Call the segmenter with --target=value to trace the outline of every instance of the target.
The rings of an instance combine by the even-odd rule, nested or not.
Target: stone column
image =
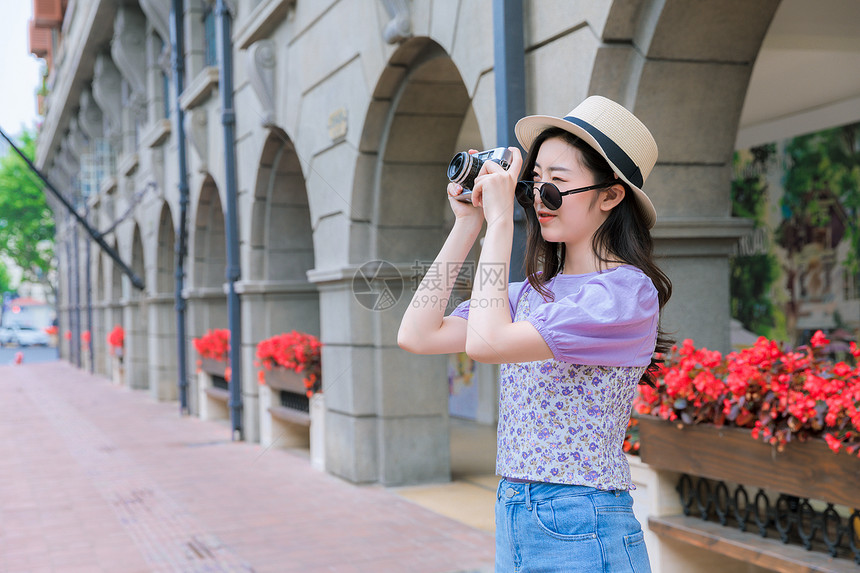
[[[106,304],[102,301],[93,300],[93,330],[91,340],[93,346],[95,371],[97,374],[110,376],[108,345],[106,339],[109,331],[105,331],[105,316]]]
[[[318,336],[320,323],[318,295],[316,286],[303,281],[243,281],[236,284],[236,290],[241,296],[242,307],[243,371],[243,423],[245,440],[251,442],[260,442],[260,409],[259,398],[258,369],[255,365],[257,344],[261,341],[275,335],[295,330]]]
[[[652,232],[660,258],[659,263],[662,269],[673,281],[673,294],[663,316],[663,328],[676,336],[679,345],[683,338],[692,338],[698,346],[725,352],[730,348],[730,322],[731,316],[730,301],[728,296],[730,271],[729,260],[733,245],[752,226],[748,220],[728,218],[701,218],[675,218],[659,222]]]
[[[113,358],[111,351],[107,344],[107,335],[113,330],[115,326],[123,324],[122,315],[122,305],[117,301],[107,301],[104,306],[104,310],[102,318],[105,329],[105,333],[103,339],[106,348],[104,366],[108,376],[112,376],[113,366]]]
[[[353,280],[360,267],[350,266],[331,271],[309,271],[308,278],[319,286],[323,351],[323,389],[326,411],[326,441],[325,464],[327,471],[354,482],[379,482],[385,485],[446,481],[450,479],[450,459],[448,425],[448,394],[445,356],[414,356],[396,346],[396,333],[409,297],[404,294],[397,303],[383,310],[368,310],[354,295]],[[394,273],[384,276],[392,281],[401,280],[402,273],[390,268]]]
[[[176,322],[176,318],[173,295],[168,293],[151,296],[147,301],[149,330],[147,360],[149,377],[148,382],[151,398],[160,401],[176,400],[178,396]]]
[[[125,357],[126,379],[128,387],[135,389],[148,389],[149,381],[147,351],[147,314],[142,300],[134,299],[125,299],[122,303],[123,321],[125,332]]]
[[[187,301],[186,327],[187,337],[187,354],[188,402],[189,411],[194,414],[199,414],[197,368],[197,362],[200,358],[193,344],[193,339],[198,338],[211,329],[218,329],[227,328],[227,311],[225,295],[222,287],[185,289],[184,295]]]

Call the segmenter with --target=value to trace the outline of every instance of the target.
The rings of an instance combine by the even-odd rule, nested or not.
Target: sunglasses
[[[522,180],[517,183],[516,190],[516,197],[518,202],[524,207],[533,207],[534,203],[535,189],[537,188],[543,205],[550,210],[556,210],[560,208],[563,196],[585,192],[591,190],[609,187],[618,181],[617,180],[607,181],[594,185],[561,192],[553,183],[548,182],[530,181]]]

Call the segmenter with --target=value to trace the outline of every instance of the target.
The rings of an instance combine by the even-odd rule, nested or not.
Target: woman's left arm
[[[514,192],[518,175],[522,165],[522,159],[518,149],[511,147],[514,157],[510,168],[506,171],[494,162],[486,162],[476,180],[472,198],[474,204],[483,206],[487,227],[473,284],[466,338],[466,352],[474,360],[485,363],[512,363],[545,360],[553,357],[552,351],[534,326],[526,321],[512,322],[509,308],[508,281],[513,235]]]

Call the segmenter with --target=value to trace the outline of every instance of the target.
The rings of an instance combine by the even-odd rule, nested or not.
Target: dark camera
[[[451,161],[447,170],[447,174],[450,181],[459,185],[464,189],[455,199],[471,203],[471,194],[475,179],[484,163],[488,161],[493,161],[501,165],[503,169],[507,170],[511,164],[512,154],[507,147],[499,147],[474,154],[463,152],[457,153]]]

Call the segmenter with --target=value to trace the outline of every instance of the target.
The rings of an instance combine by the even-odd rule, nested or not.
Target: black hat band
[[[628,154],[611,139],[602,132],[587,122],[579,118],[571,116],[568,116],[563,119],[580,127],[590,134],[602,148],[610,162],[617,167],[630,183],[641,189],[644,182],[640,169]]]

